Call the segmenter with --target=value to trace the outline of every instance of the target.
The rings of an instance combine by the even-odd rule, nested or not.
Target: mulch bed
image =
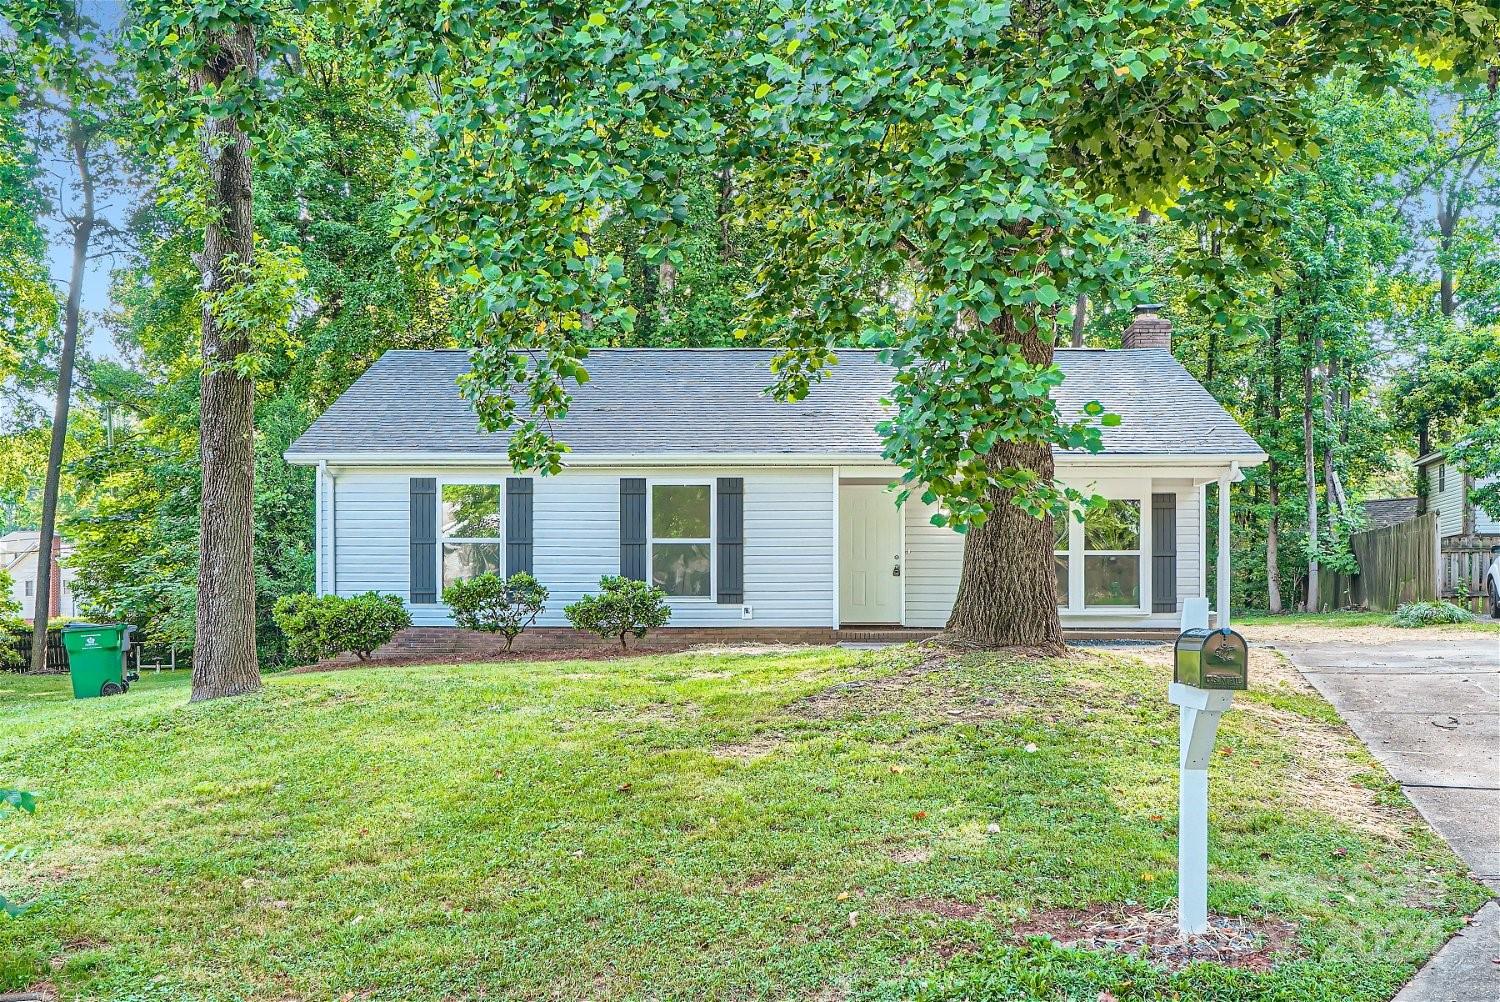
[[[442,652],[414,653],[399,656],[378,654],[366,662],[346,657],[288,669],[286,674],[316,673],[391,666],[423,666],[450,667],[509,662],[607,661],[668,654],[737,652],[746,653],[762,653],[780,650],[800,650],[802,645],[751,644],[737,645],[708,645],[697,643],[650,642],[633,643],[627,651],[614,644],[571,647],[518,649],[511,652],[481,653],[463,652]]]
[[[1185,939],[1178,933],[1176,909],[1152,911],[1136,906],[1104,910],[1052,909],[1035,913],[1012,928],[1012,933],[1020,939],[1043,935],[1066,947],[1101,951],[1110,950],[1141,956],[1156,965],[1175,971],[1197,962],[1208,962],[1255,971],[1264,971],[1295,953],[1296,925],[1282,920],[1211,916],[1208,932]]]

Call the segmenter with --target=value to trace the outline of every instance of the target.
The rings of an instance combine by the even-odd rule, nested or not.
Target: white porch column
[[[1222,629],[1230,627],[1230,585],[1231,579],[1230,552],[1230,488],[1232,472],[1227,470],[1218,480],[1218,553],[1216,579],[1217,597],[1216,601],[1217,613],[1216,627]]]

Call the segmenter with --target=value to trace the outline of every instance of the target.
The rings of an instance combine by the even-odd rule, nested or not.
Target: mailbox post
[[[1228,628],[1213,630],[1198,628],[1183,630],[1174,649],[1174,679],[1169,688],[1169,701],[1179,707],[1179,838],[1178,861],[1179,932],[1185,936],[1207,931],[1208,769],[1221,716],[1231,705],[1234,692],[1248,687],[1248,648],[1242,637]]]

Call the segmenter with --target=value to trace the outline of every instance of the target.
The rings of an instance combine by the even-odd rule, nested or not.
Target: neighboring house
[[[10,598],[21,606],[21,616],[31,620],[35,607],[38,570],[37,552],[39,532],[35,530],[17,530],[0,537],[0,569],[7,571],[12,580]],[[61,540],[57,552],[61,566],[60,579],[53,590],[49,613],[49,618],[78,616],[78,609],[74,591],[77,573],[66,564],[73,551],[72,544]]]
[[[1368,499],[1362,505],[1368,529],[1376,529],[1385,528],[1408,521],[1419,514],[1419,499],[1415,497]]]
[[[1470,492],[1477,486],[1483,486],[1500,481],[1500,477],[1492,476],[1477,481],[1444,456],[1441,450],[1419,457],[1416,463],[1425,484],[1425,510],[1436,514],[1440,554],[1439,594],[1452,597],[1463,591],[1474,596],[1484,593],[1484,574],[1493,557],[1492,549],[1500,544],[1500,519],[1494,519],[1470,500]]]
[[[559,476],[513,475],[506,462],[506,437],[482,432],[455,382],[470,366],[462,351],[391,351],[374,364],[288,449],[287,461],[318,468],[316,564],[318,592],[348,595],[370,590],[403,595],[418,626],[452,625],[440,596],[446,583],[477,572],[530,570],[552,592],[541,625],[566,625],[562,607],[597,588],[600,575],[623,574],[664,586],[670,597],[673,627],[832,628],[859,626],[942,627],[958,588],[964,537],[930,522],[934,509],[914,496],[900,509],[888,488],[900,472],[884,459],[876,424],[886,416],[892,371],[871,351],[841,350],[839,363],[802,403],[779,403],[768,396],[770,350],[594,350],[587,359],[591,380],[576,389],[570,413],[553,430],[571,448]],[[1102,454],[1058,453],[1058,479],[1110,499],[1109,509],[1088,527],[1070,521],[1057,549],[1059,604],[1065,626],[1115,629],[1176,627],[1184,598],[1206,595],[1205,485],[1217,484],[1224,500],[1240,469],[1262,463],[1266,454],[1170,354],[1170,325],[1148,310],[1131,325],[1122,350],[1058,350],[1058,363],[1067,376],[1057,399],[1066,416],[1097,398],[1123,422],[1105,431]],[[1227,595],[1228,547],[1220,548],[1219,601]]]

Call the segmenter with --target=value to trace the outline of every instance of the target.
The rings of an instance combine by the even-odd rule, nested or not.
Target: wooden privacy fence
[[[1439,594],[1448,600],[1467,605],[1473,611],[1483,611],[1486,600],[1485,574],[1495,557],[1490,548],[1500,544],[1500,536],[1467,535],[1450,537],[1444,540],[1440,560]]]
[[[64,673],[68,670],[64,646],[60,629],[49,629],[46,636],[47,647],[45,669],[47,674]],[[25,632],[12,638],[10,647],[19,654],[21,660],[11,671],[29,672],[32,647],[32,635],[29,628]]]
[[[1398,524],[1354,534],[1350,538],[1350,546],[1359,567],[1358,573],[1351,575],[1327,573],[1320,588],[1320,611],[1343,609],[1365,609],[1393,611],[1403,603],[1434,600],[1438,593],[1438,561],[1437,514],[1431,512]]]

